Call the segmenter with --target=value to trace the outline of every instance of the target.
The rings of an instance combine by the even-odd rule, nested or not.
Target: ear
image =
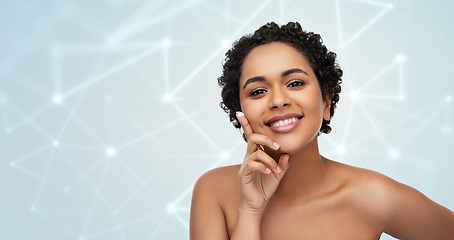
[[[325,120],[329,120],[330,118],[330,113],[331,101],[331,97],[326,97],[324,101],[323,118]]]

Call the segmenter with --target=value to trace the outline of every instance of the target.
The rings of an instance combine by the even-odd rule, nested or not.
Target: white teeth
[[[297,121],[298,121],[298,118],[294,117],[295,118],[291,118],[283,120],[277,121],[271,124],[271,127],[279,127],[283,126],[288,125]]]

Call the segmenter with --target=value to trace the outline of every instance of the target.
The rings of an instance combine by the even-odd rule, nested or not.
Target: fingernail
[[[269,168],[266,168],[266,172],[268,175],[271,171]]]
[[[238,111],[236,112],[237,116],[242,117],[244,117],[244,113],[240,111]]]
[[[280,173],[281,171],[281,169],[278,165],[277,167],[277,173]]]
[[[278,143],[274,142],[274,144],[273,144],[276,149],[280,147],[280,145]]]

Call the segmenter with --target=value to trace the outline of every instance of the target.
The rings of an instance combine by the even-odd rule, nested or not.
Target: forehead
[[[283,71],[293,68],[299,68],[309,73],[308,71],[313,72],[307,60],[301,52],[293,47],[281,42],[274,42],[258,46],[251,50],[243,62],[241,72],[240,83],[251,77],[258,76],[264,76],[276,74],[279,74]]]

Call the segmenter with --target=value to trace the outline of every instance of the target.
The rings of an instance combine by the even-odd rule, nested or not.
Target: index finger
[[[238,120],[242,127],[247,140],[249,139],[249,137],[253,132],[251,126],[246,118],[242,112],[238,111],[236,114]]]

